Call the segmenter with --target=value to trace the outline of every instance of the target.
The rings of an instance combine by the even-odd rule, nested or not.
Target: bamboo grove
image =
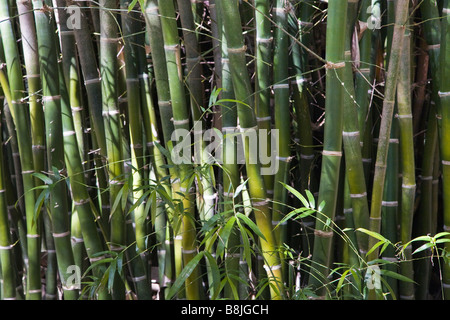
[[[134,0],[67,1],[61,0],[0,0],[0,86],[1,90],[0,207],[0,251],[1,299],[62,300],[245,299],[450,299],[450,46],[450,0],[405,0]]]

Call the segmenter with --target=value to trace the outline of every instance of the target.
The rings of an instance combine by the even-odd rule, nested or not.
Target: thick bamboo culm
[[[60,0],[12,1],[0,0],[0,132],[0,300],[153,300],[374,299],[449,299],[450,269],[446,255],[449,249],[449,186],[450,172],[448,95],[449,54],[449,2],[395,0],[239,0],[134,0],[68,1]]]

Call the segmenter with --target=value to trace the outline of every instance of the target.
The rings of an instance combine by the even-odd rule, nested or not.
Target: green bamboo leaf
[[[439,238],[443,236],[450,236],[450,232],[441,232],[437,234],[433,237],[436,239]]]
[[[343,273],[342,274],[340,278],[336,288],[336,292],[338,293],[342,287],[343,283],[345,280],[347,275],[351,270],[352,269],[348,269]]]
[[[305,190],[305,192],[308,198],[310,206],[310,208],[314,209],[315,207],[315,199],[313,195],[309,190]]]
[[[433,243],[425,243],[425,244],[416,249],[413,253],[414,254],[418,253],[419,252],[423,251],[427,249],[435,246],[435,244]]]
[[[246,183],[247,183],[249,179],[246,180],[236,188],[233,198],[236,198],[241,192],[244,188]]]
[[[244,250],[243,255],[244,253],[244,259],[247,263],[248,266],[251,270],[251,245],[249,240],[247,231],[245,229],[240,222],[240,219],[236,219],[236,222],[240,231],[243,244],[243,248]]]
[[[238,218],[244,222],[245,224],[249,226],[252,231],[256,233],[259,237],[265,240],[267,240],[266,239],[260,230],[254,222],[249,218],[245,215],[241,213],[237,213],[236,216]]]
[[[171,300],[177,292],[181,289],[184,284],[186,280],[191,274],[197,266],[200,261],[203,257],[205,252],[201,252],[195,256],[183,269],[171,287],[167,295],[167,300]]]
[[[379,274],[389,277],[402,281],[411,283],[415,283],[415,281],[399,273],[384,269],[381,269]]]
[[[213,281],[210,285],[210,289],[213,293],[212,298],[210,299],[214,300],[216,299],[220,291],[220,271],[215,258],[208,251],[204,251],[204,253],[209,263],[208,268],[209,266],[209,271],[211,275]]]
[[[33,173],[32,175],[37,178],[43,181],[46,185],[50,185],[53,184],[53,180],[49,177],[48,176],[41,173]]]
[[[310,208],[309,203],[305,197],[302,194],[292,187],[282,182],[280,182],[283,186],[301,201],[305,207]]]
[[[376,243],[376,244],[372,246],[367,253],[367,255],[369,255],[373,252],[380,246],[385,243],[383,240],[380,240],[380,241]]]
[[[368,234],[368,235],[373,237],[383,242],[388,242],[390,241],[378,233],[368,230],[364,228],[357,228],[356,231],[359,231]]]
[[[228,240],[233,229],[233,226],[236,220],[236,217],[232,216],[225,225],[220,232],[220,241],[218,242],[216,252],[217,256],[222,257],[227,246],[228,242]]]

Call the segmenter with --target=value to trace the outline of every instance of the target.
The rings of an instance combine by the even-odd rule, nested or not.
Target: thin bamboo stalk
[[[344,60],[345,42],[345,28],[340,27],[341,23],[346,21],[348,2],[344,1],[329,1],[328,5],[327,38],[326,63],[327,70],[326,75],[327,87],[325,121],[324,142],[321,175],[319,191],[319,203],[325,202],[323,212],[324,216],[316,217],[315,234],[312,262],[312,270],[316,270],[309,276],[309,284],[318,290],[319,295],[323,296],[325,287],[321,287],[326,280],[331,264],[331,253],[333,232],[327,228],[327,219],[334,220],[336,211],[340,166],[342,154],[342,139],[343,117],[344,89],[342,85],[345,64]]]
[[[439,91],[439,95],[441,103],[442,120],[441,121],[442,129],[440,142],[440,146],[442,169],[443,197],[444,201],[443,206],[443,223],[445,232],[449,230],[450,222],[450,203],[448,199],[450,192],[449,184],[450,178],[450,151],[448,139],[449,135],[450,115],[449,111],[450,101],[450,81],[448,81],[448,73],[450,69],[450,46],[447,44],[450,39],[450,30],[449,26],[450,22],[450,2],[446,0],[443,5],[441,30],[442,34],[441,39],[441,54],[440,67],[441,73]],[[445,299],[450,299],[450,269],[448,264],[444,264],[442,278],[443,293]],[[446,242],[445,247],[446,252],[450,249],[450,245]]]
[[[382,117],[380,125],[380,130],[377,149],[374,178],[372,191],[370,225],[370,229],[375,232],[380,232],[381,220],[381,212],[384,184],[386,173],[386,162],[388,153],[389,141],[395,102],[395,97],[402,47],[403,49],[403,39],[406,27],[409,6],[409,2],[401,0],[397,2],[394,28],[392,44],[390,52],[389,65],[387,73],[383,105]],[[371,260],[378,256],[378,251],[374,250],[369,258]],[[369,248],[373,247],[375,239],[372,236],[369,240]]]
[[[14,260],[13,251],[14,247],[12,241],[10,227],[10,223],[8,218],[7,197],[5,188],[6,186],[4,166],[4,162],[0,160],[0,191],[1,189],[0,198],[0,260],[2,280],[2,287],[1,296],[3,300],[15,300],[17,296],[17,292],[16,289],[18,284],[16,283],[17,277],[17,268]],[[6,76],[1,67],[0,70],[0,84],[7,98],[7,103],[12,104],[11,97],[8,86]],[[3,148],[0,148],[0,159],[3,159]]]
[[[27,288],[26,299],[41,299],[40,258],[40,246],[39,219],[35,219],[34,211],[35,201],[35,195],[33,189],[35,185],[33,176],[34,170],[30,130],[28,123],[29,121],[29,113],[24,102],[25,95],[24,94],[25,90],[23,82],[19,55],[11,20],[9,16],[9,7],[7,1],[0,1],[0,30],[4,49],[8,48],[5,52],[5,58],[7,66],[9,87],[11,88],[11,100],[12,104],[10,108],[17,131],[17,138],[20,156],[25,202],[25,210],[27,225],[27,253],[28,257],[27,276]]]
[[[42,10],[45,4],[44,2],[34,1],[33,6],[35,17],[43,95],[43,104],[45,111],[46,145],[49,175],[53,181],[54,185],[50,187],[50,198],[49,207],[52,225],[52,235],[53,235],[58,263],[58,269],[64,292],[64,299],[77,299],[79,295],[78,288],[66,284],[67,279],[72,274],[67,270],[75,263],[71,247],[69,222],[66,184],[62,181],[57,181],[61,178],[60,174],[63,170],[64,166],[64,153],[62,129],[60,82],[57,64],[57,53],[56,42],[54,36],[54,27],[51,21],[51,15]]]
[[[406,243],[411,239],[416,187],[415,174],[414,144],[413,137],[413,127],[411,105],[411,35],[410,30],[406,28],[403,42],[402,57],[401,56],[399,80],[397,90],[398,113],[396,116],[399,123],[402,182],[401,188],[400,235],[400,239],[402,243]],[[401,264],[401,273],[410,279],[414,278],[412,255],[412,248],[406,248],[405,253],[407,261]],[[400,299],[414,299],[414,284],[410,282],[400,282]]]
[[[175,131],[177,132],[176,139],[186,139],[185,134],[179,135],[180,131],[189,134],[189,123],[190,119],[188,109],[186,105],[185,94],[183,85],[180,46],[178,39],[178,32],[175,18],[175,10],[172,2],[159,0],[158,3],[161,16],[161,21],[164,43],[164,47],[167,63],[167,70]],[[175,236],[182,236],[182,253],[184,265],[187,265],[198,253],[196,232],[194,222],[194,204],[193,191],[194,187],[191,183],[189,177],[192,172],[192,166],[187,163],[183,163],[179,165],[179,174],[181,199],[183,211],[178,213],[180,220],[180,229],[175,228]],[[200,284],[200,268],[197,266],[185,281],[186,293],[186,299],[200,300],[203,294]]]
[[[231,0],[222,2],[221,11],[223,19],[225,34],[227,39],[229,59],[235,97],[240,102],[238,105],[238,115],[240,123],[241,132],[245,135],[246,131],[254,132],[252,130],[258,129],[252,96],[253,92],[251,87],[245,60],[245,46],[243,40],[240,17],[237,4]],[[281,267],[274,237],[272,230],[272,222],[270,210],[266,198],[267,194],[264,188],[264,182],[261,173],[261,166],[256,160],[257,154],[250,154],[249,142],[243,135],[247,175],[249,178],[249,191],[257,225],[266,239],[261,239],[261,249],[264,259],[266,267],[267,275],[271,284],[271,299],[280,299],[282,296],[282,280]],[[249,107],[240,103],[249,104]]]

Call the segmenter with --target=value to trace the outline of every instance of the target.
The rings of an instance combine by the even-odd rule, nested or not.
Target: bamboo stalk
[[[5,57],[8,73],[8,79],[11,90],[11,100],[12,104],[10,108],[16,128],[22,170],[22,174],[25,202],[25,209],[27,225],[27,253],[28,257],[27,276],[27,288],[26,299],[41,299],[40,262],[40,235],[39,230],[40,222],[34,218],[35,195],[33,189],[35,185],[33,176],[34,170],[31,141],[30,136],[30,129],[28,124],[29,118],[29,113],[24,102],[24,94],[25,90],[22,77],[19,54],[9,14],[9,7],[7,1],[0,1],[0,30],[4,49],[8,48],[5,52]]]
[[[167,70],[175,131],[177,132],[176,139],[186,139],[184,135],[180,136],[179,132],[185,132],[189,136],[189,123],[190,119],[188,110],[186,103],[181,68],[181,63],[180,48],[176,23],[174,19],[175,15],[175,10],[172,2],[159,0],[158,3],[160,11],[164,43],[164,47],[167,63]],[[187,265],[197,254],[196,231],[193,221],[194,217],[193,196],[192,186],[189,178],[192,168],[189,164],[183,163],[179,165],[179,174],[181,199],[183,211],[178,213],[181,225],[179,230],[175,229],[175,236],[182,236],[182,253],[184,265]],[[200,284],[200,270],[198,265],[186,280],[186,299],[201,299],[203,293]]]
[[[331,265],[332,232],[326,227],[327,219],[334,220],[335,215],[339,181],[339,175],[342,152],[343,104],[344,94],[344,89],[342,85],[345,64],[344,60],[345,40],[345,28],[341,28],[340,24],[346,21],[348,3],[345,1],[329,1],[328,5],[327,38],[326,66],[327,70],[326,74],[327,88],[326,103],[325,107],[326,111],[325,115],[324,144],[322,155],[322,164],[318,203],[326,203],[323,212],[324,216],[316,217],[315,234],[312,262],[312,268],[317,274],[310,275],[309,282],[317,291],[320,296],[324,295],[324,287],[318,289],[324,280],[325,282]]]
[[[238,114],[241,130],[245,134],[246,130],[252,131],[258,128],[256,118],[252,96],[253,92],[250,83],[246,66],[245,55],[245,50],[237,4],[233,1],[226,1],[222,3],[221,10],[228,47],[228,53],[235,97],[240,102],[238,105]],[[256,161],[255,154],[249,154],[249,142],[243,136],[247,174],[249,178],[249,191],[252,201],[256,222],[265,239],[261,239],[261,248],[266,267],[267,275],[272,286],[271,287],[271,299],[279,299],[282,297],[282,280],[281,267],[278,255],[276,251],[276,242],[272,230],[271,214],[266,197],[260,164]],[[249,108],[241,103],[246,103],[251,107]]]
[[[401,0],[397,2],[394,29],[392,44],[390,52],[389,65],[387,72],[382,115],[380,126],[380,130],[378,142],[371,202],[370,229],[375,232],[380,232],[381,220],[381,211],[384,183],[386,172],[386,164],[392,120],[395,102],[395,97],[401,53],[403,46],[403,39],[406,27],[409,3],[410,2]],[[378,256],[378,251],[375,249],[368,259],[371,260]],[[375,239],[371,237],[369,240],[369,248],[373,247]]]
[[[441,119],[442,130],[440,142],[440,146],[442,169],[443,197],[444,201],[443,206],[443,220],[444,230],[448,232],[448,226],[450,226],[450,204],[448,200],[450,175],[450,151],[448,142],[450,118],[449,108],[450,104],[450,83],[447,76],[450,66],[450,46],[447,45],[450,38],[450,30],[449,26],[450,18],[450,2],[446,0],[443,7],[443,16],[441,28],[442,35],[441,38],[441,54],[440,67],[441,73],[439,91],[439,95],[441,103],[442,121]],[[443,267],[442,282],[444,298],[446,299],[450,299],[450,269],[447,263]],[[450,246],[446,242],[445,247],[446,252],[450,249]]]
[[[78,288],[66,285],[66,281],[70,274],[69,267],[74,265],[74,257],[71,249],[68,211],[67,194],[66,186],[62,181],[58,181],[64,165],[64,154],[62,128],[60,83],[58,69],[53,67],[57,65],[57,53],[56,42],[53,36],[54,33],[53,26],[50,22],[51,16],[43,11],[44,3],[35,1],[33,5],[35,16],[38,47],[43,93],[43,104],[45,111],[46,145],[49,175],[55,185],[50,188],[50,200],[49,204],[52,226],[52,233],[55,245],[56,255],[58,262],[58,269],[64,292],[64,299],[77,299],[79,295]]]
[[[4,162],[0,160],[0,241],[0,260],[2,280],[2,289],[1,294],[3,300],[15,300],[18,295],[16,291],[17,286],[16,279],[17,268],[14,260],[13,251],[14,248],[11,237],[10,224],[8,218],[7,198],[5,189],[6,185],[4,166]],[[8,104],[12,104],[11,97],[9,90],[5,73],[3,72],[3,68],[0,68],[0,84],[7,97]],[[0,159],[3,159],[3,148],[0,148]]]
[[[399,73],[399,80],[397,90],[398,112],[396,116],[399,123],[402,178],[400,222],[400,239],[402,243],[406,243],[411,239],[416,187],[415,174],[414,144],[413,137],[413,127],[411,105],[411,46],[411,32],[406,28],[403,42],[403,46]],[[414,276],[411,247],[405,250],[407,262],[401,263],[401,273],[412,280]],[[405,299],[414,299],[414,287],[413,283],[407,282],[400,282],[400,298]]]

